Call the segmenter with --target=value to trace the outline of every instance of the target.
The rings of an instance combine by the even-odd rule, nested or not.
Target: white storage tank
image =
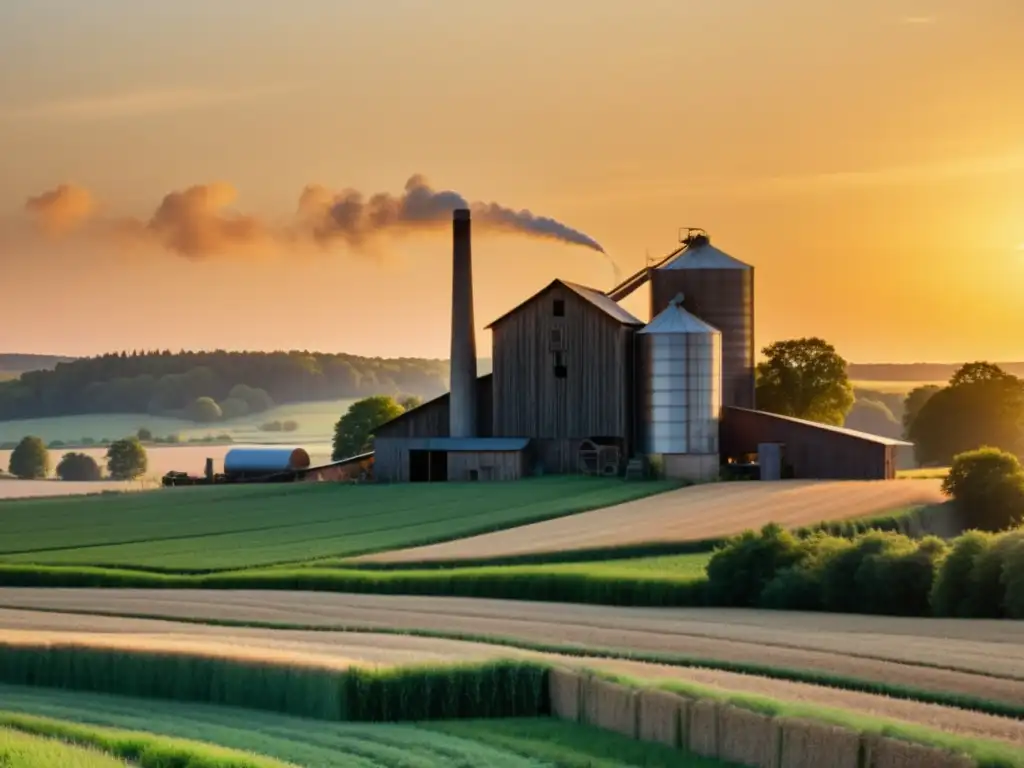
[[[716,478],[719,472],[719,427],[722,403],[722,335],[719,330],[683,309],[684,295],[678,294],[663,311],[637,332],[638,350],[638,384],[640,449],[669,477],[698,481]]]

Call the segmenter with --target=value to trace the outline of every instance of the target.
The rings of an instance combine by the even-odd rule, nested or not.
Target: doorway
[[[448,456],[447,451],[409,450],[409,478],[411,482],[439,482],[448,480]]]

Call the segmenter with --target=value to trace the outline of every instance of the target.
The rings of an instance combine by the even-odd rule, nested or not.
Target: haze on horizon
[[[678,226],[703,226],[721,249],[756,266],[757,342],[818,334],[854,362],[1024,360],[1024,46],[1024,4],[1017,0],[867,0],[825,4],[804,0],[666,0],[467,3],[463,0],[355,2],[249,0],[242,15],[231,3],[39,0],[0,6],[0,68],[15,75],[0,82],[0,351],[80,355],[135,348],[311,349],[377,356],[448,356],[450,244],[443,227],[383,239],[364,249],[340,241],[320,250],[267,247],[189,257],[145,243],[125,249],[99,241],[52,241],[23,234],[25,200],[67,182],[88,188],[105,214],[147,219],[170,192],[226,181],[238,192],[229,205],[262,222],[291,218],[307,185],[400,194],[408,178],[421,172],[436,188],[553,218],[599,242],[627,274],[675,247]],[[476,317],[481,327],[557,276],[605,289],[615,282],[609,263],[591,248],[483,231],[474,240]],[[645,318],[646,290],[624,303]]]

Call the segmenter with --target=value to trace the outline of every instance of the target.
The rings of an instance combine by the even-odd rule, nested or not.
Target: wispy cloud
[[[19,120],[47,120],[73,122],[82,122],[133,117],[190,110],[228,103],[252,100],[299,90],[296,85],[275,85],[243,89],[187,88],[158,89],[53,100],[18,106],[0,107],[0,117]]]

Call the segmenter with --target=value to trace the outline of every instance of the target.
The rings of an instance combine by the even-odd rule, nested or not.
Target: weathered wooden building
[[[490,324],[493,342],[492,396],[493,400],[492,434],[497,437],[532,437],[537,462],[541,471],[559,473],[578,471],[580,443],[588,439],[600,444],[618,446],[623,459],[629,455],[634,441],[634,333],[644,323],[599,291],[558,279]]]
[[[780,444],[783,458],[793,477],[820,479],[893,479],[896,473],[897,451],[912,444],[904,441],[755,410],[735,407],[724,407],[720,429],[720,448],[723,458],[740,461],[746,456],[757,453],[760,444]]]

